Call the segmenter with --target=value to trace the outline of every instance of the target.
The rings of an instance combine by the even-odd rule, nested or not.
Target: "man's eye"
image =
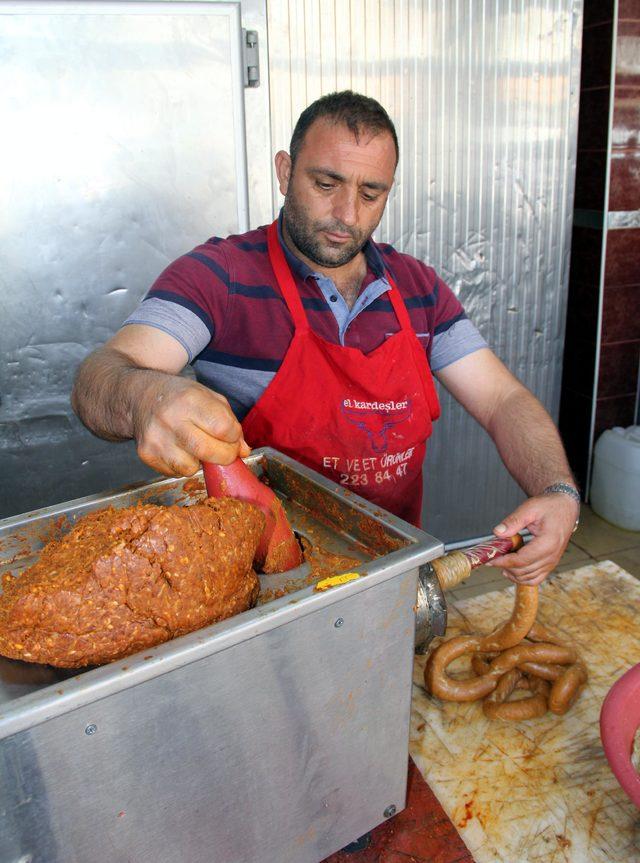
[[[329,190],[334,188],[336,184],[319,181],[316,181],[316,185],[320,188],[324,190]]]
[[[378,194],[371,194],[363,193],[362,197],[367,201],[369,202],[373,202],[377,200],[379,196]]]

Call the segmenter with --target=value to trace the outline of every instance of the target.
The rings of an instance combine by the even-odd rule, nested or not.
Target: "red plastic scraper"
[[[298,566],[302,563],[301,549],[287,518],[284,508],[274,492],[260,481],[241,459],[237,458],[232,464],[226,466],[203,462],[203,471],[207,492],[210,497],[233,497],[253,504],[262,510],[266,519],[265,528],[255,556],[256,565],[265,573],[283,572]]]

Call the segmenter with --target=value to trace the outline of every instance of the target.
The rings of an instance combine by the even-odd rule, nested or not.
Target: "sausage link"
[[[455,680],[449,677],[446,671],[449,664],[462,655],[477,652],[483,639],[476,636],[459,636],[442,644],[432,652],[425,668],[424,677],[427,690],[443,700],[452,701],[470,701],[484,697],[494,690],[499,679],[521,663],[529,661],[539,661],[548,663],[567,664],[574,663],[576,659],[575,650],[550,644],[520,644],[504,651],[491,661],[482,676],[461,680]]]
[[[556,681],[566,668],[564,666],[534,661],[528,661],[518,665],[519,669],[531,675],[550,681]]]
[[[514,607],[510,618],[493,632],[483,638],[480,650],[484,652],[506,649],[518,644],[530,631],[534,623],[537,612],[538,602],[538,586],[517,585],[515,595]]]
[[[536,642],[545,642],[563,646],[569,645],[569,642],[561,639],[541,624],[535,621],[527,635],[527,639]]]
[[[488,653],[477,653],[472,656],[471,662],[472,668],[476,675],[481,676],[489,672],[490,666],[490,661],[500,655],[496,652],[492,652]]]
[[[492,676],[503,674],[522,663],[539,661],[545,663],[552,663],[562,665],[569,665],[575,663],[577,658],[575,651],[571,648],[550,644],[541,643],[536,645],[521,643],[503,652],[490,663],[488,674]]]
[[[483,704],[483,710],[485,704],[500,704],[506,701],[516,688],[523,678],[523,675],[516,666],[504,674],[498,681],[494,690],[485,697]]]
[[[459,657],[477,651],[482,639],[478,636],[458,636],[443,643],[431,653],[424,670],[425,688],[432,694],[443,700],[464,702],[477,700],[484,697],[496,687],[498,676],[475,677],[464,680],[455,680],[448,675],[446,670],[449,664]]]
[[[563,672],[553,684],[549,698],[549,708],[554,714],[563,715],[574,703],[587,680],[587,672],[585,667],[581,662],[577,662],[564,670]]]
[[[519,721],[544,715],[547,709],[559,715],[565,713],[575,701],[587,679],[586,667],[578,660],[576,647],[559,638],[535,621],[538,603],[538,590],[536,586],[517,585],[511,617],[493,632],[485,636],[461,635],[442,643],[431,654],[423,671],[426,690],[443,700],[467,702],[483,698],[483,712],[490,718]],[[459,680],[448,676],[447,668],[457,658],[471,653],[471,665],[476,676]],[[508,700],[515,688],[529,688],[533,693],[530,697],[513,701]]]
[[[547,698],[549,690],[549,685],[546,681],[534,678],[529,680],[523,678],[520,672],[514,668],[503,677],[494,691],[483,702],[483,712],[489,719],[500,719],[508,721],[520,721],[543,716],[547,710]],[[515,701],[508,701],[509,697],[516,688],[526,688],[531,688],[533,694],[529,697]],[[514,673],[518,677],[513,677]]]

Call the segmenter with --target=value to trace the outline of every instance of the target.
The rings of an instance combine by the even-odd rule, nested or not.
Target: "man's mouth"
[[[328,231],[324,231],[326,237],[332,242],[341,244],[352,240],[353,239],[350,234],[344,234],[333,232]]]

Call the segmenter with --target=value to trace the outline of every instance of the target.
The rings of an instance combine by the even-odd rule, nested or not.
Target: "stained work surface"
[[[414,764],[410,760],[406,808],[396,816],[378,826],[370,835],[370,843],[367,848],[349,853],[339,852],[326,859],[323,863],[473,863],[473,859],[458,834],[430,789],[426,784]]]
[[[544,717],[515,724],[485,719],[480,703],[445,703],[427,695],[421,685],[425,657],[416,657],[410,752],[421,772],[461,834],[476,863],[564,863],[638,863],[640,859],[640,812],[631,804],[608,767],[599,738],[599,713],[603,699],[614,681],[632,665],[640,661],[640,583],[609,560],[556,575],[541,587],[538,620],[568,640],[574,641],[589,668],[590,677],[585,690],[570,711],[563,718],[547,713]],[[513,603],[513,588],[463,600],[449,606],[447,637],[468,632],[486,632],[508,617]]]

